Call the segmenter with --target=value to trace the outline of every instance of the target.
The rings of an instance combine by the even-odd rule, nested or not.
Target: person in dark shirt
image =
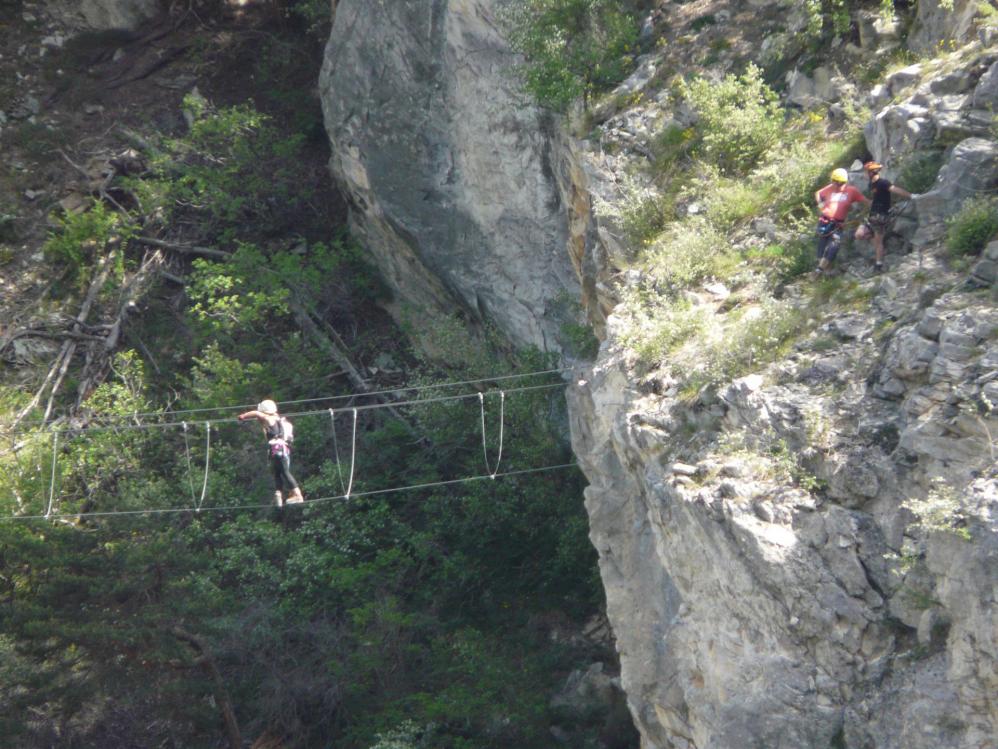
[[[875,261],[874,268],[875,272],[883,271],[884,245],[885,235],[890,225],[890,213],[892,198],[892,194],[908,199],[913,198],[912,194],[892,183],[880,175],[882,165],[874,161],[870,161],[863,165],[869,178],[872,197],[870,211],[866,223],[857,232],[857,238],[865,239],[872,235],[875,252]]]

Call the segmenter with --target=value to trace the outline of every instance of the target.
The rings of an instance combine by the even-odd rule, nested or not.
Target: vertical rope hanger
[[[352,411],[353,419],[352,432],[351,463],[349,479],[347,488],[344,497],[349,500],[351,494],[354,481],[355,469],[356,447],[357,424],[358,420],[358,409],[353,407]]]
[[[209,472],[210,457],[211,437],[211,431],[212,425],[209,420],[206,424],[206,446],[205,469],[204,478],[201,496],[196,505],[196,512],[200,512],[202,506],[206,495]]]
[[[336,424],[335,419],[336,413],[331,407],[328,411],[330,416],[332,425],[332,435],[335,455],[336,459],[337,473],[342,492],[346,495],[346,485],[343,479],[341,465],[340,452],[339,454],[337,435]]]
[[[355,469],[357,424],[358,420],[358,409],[353,407],[352,412],[353,417],[352,432],[351,461],[349,479],[345,489],[343,483],[340,457],[336,435],[335,412],[332,408],[328,410],[331,418],[333,435],[334,449],[336,456],[337,466],[337,470],[344,498],[349,499],[351,495],[354,481]]]
[[[494,480],[497,475],[502,456],[503,446],[504,422],[504,412],[505,392],[500,390],[500,415],[499,446],[496,464],[494,470],[489,466],[489,462],[486,441],[485,411],[484,406],[484,394],[479,392],[479,396],[481,416],[481,427],[483,452],[486,470],[490,478]]]
[[[54,499],[55,491],[56,476],[58,437],[58,430],[53,433],[52,458],[52,466],[50,488],[48,506],[45,515],[46,520],[51,516]]]

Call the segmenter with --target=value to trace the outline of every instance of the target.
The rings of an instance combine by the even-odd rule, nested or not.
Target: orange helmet
[[[881,164],[871,160],[864,164],[864,169],[869,172],[875,172],[879,171],[883,168]]]

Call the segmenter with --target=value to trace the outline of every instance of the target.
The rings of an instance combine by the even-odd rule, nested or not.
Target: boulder
[[[918,54],[932,54],[937,52],[941,45],[962,44],[970,40],[976,32],[974,20],[978,13],[979,0],[919,0],[916,6],[916,16],[907,39],[907,47]]]
[[[47,10],[69,28],[76,30],[114,30],[121,29],[134,30],[157,15],[165,9],[162,0],[44,0]]]
[[[980,260],[976,263],[972,271],[972,276],[975,282],[985,286],[994,284],[998,279],[998,241],[993,241],[987,245]]]
[[[990,110],[994,110],[998,105],[998,61],[991,65],[978,82],[972,97],[972,105],[975,109]]]
[[[449,316],[459,309],[469,321],[494,324],[518,345],[557,351],[566,317],[558,298],[582,298],[585,306],[595,295],[593,280],[580,293],[580,277],[592,236],[589,230],[590,200],[574,149],[551,117],[525,99],[513,70],[517,60],[500,34],[492,2],[409,0],[373,3],[368,0],[340,0],[320,77],[320,95],[332,152],[331,169],[351,205],[350,222],[355,235],[375,259],[396,295],[390,311],[397,316]]]
[[[919,218],[919,226],[912,240],[913,245],[918,248],[940,241],[945,233],[947,219],[959,210],[967,199],[989,192],[998,186],[998,145],[995,141],[981,138],[969,138],[958,144],[941,170],[932,191],[916,197],[913,201]]]

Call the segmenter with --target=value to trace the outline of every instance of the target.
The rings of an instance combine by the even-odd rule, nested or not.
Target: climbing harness
[[[496,477],[502,457],[504,424],[504,410],[505,392],[500,390],[500,411],[499,444],[498,453],[496,461],[495,469],[490,468],[486,440],[485,412],[484,405],[484,394],[479,391],[479,395],[481,418],[481,427],[483,451],[486,470],[492,479]]]

